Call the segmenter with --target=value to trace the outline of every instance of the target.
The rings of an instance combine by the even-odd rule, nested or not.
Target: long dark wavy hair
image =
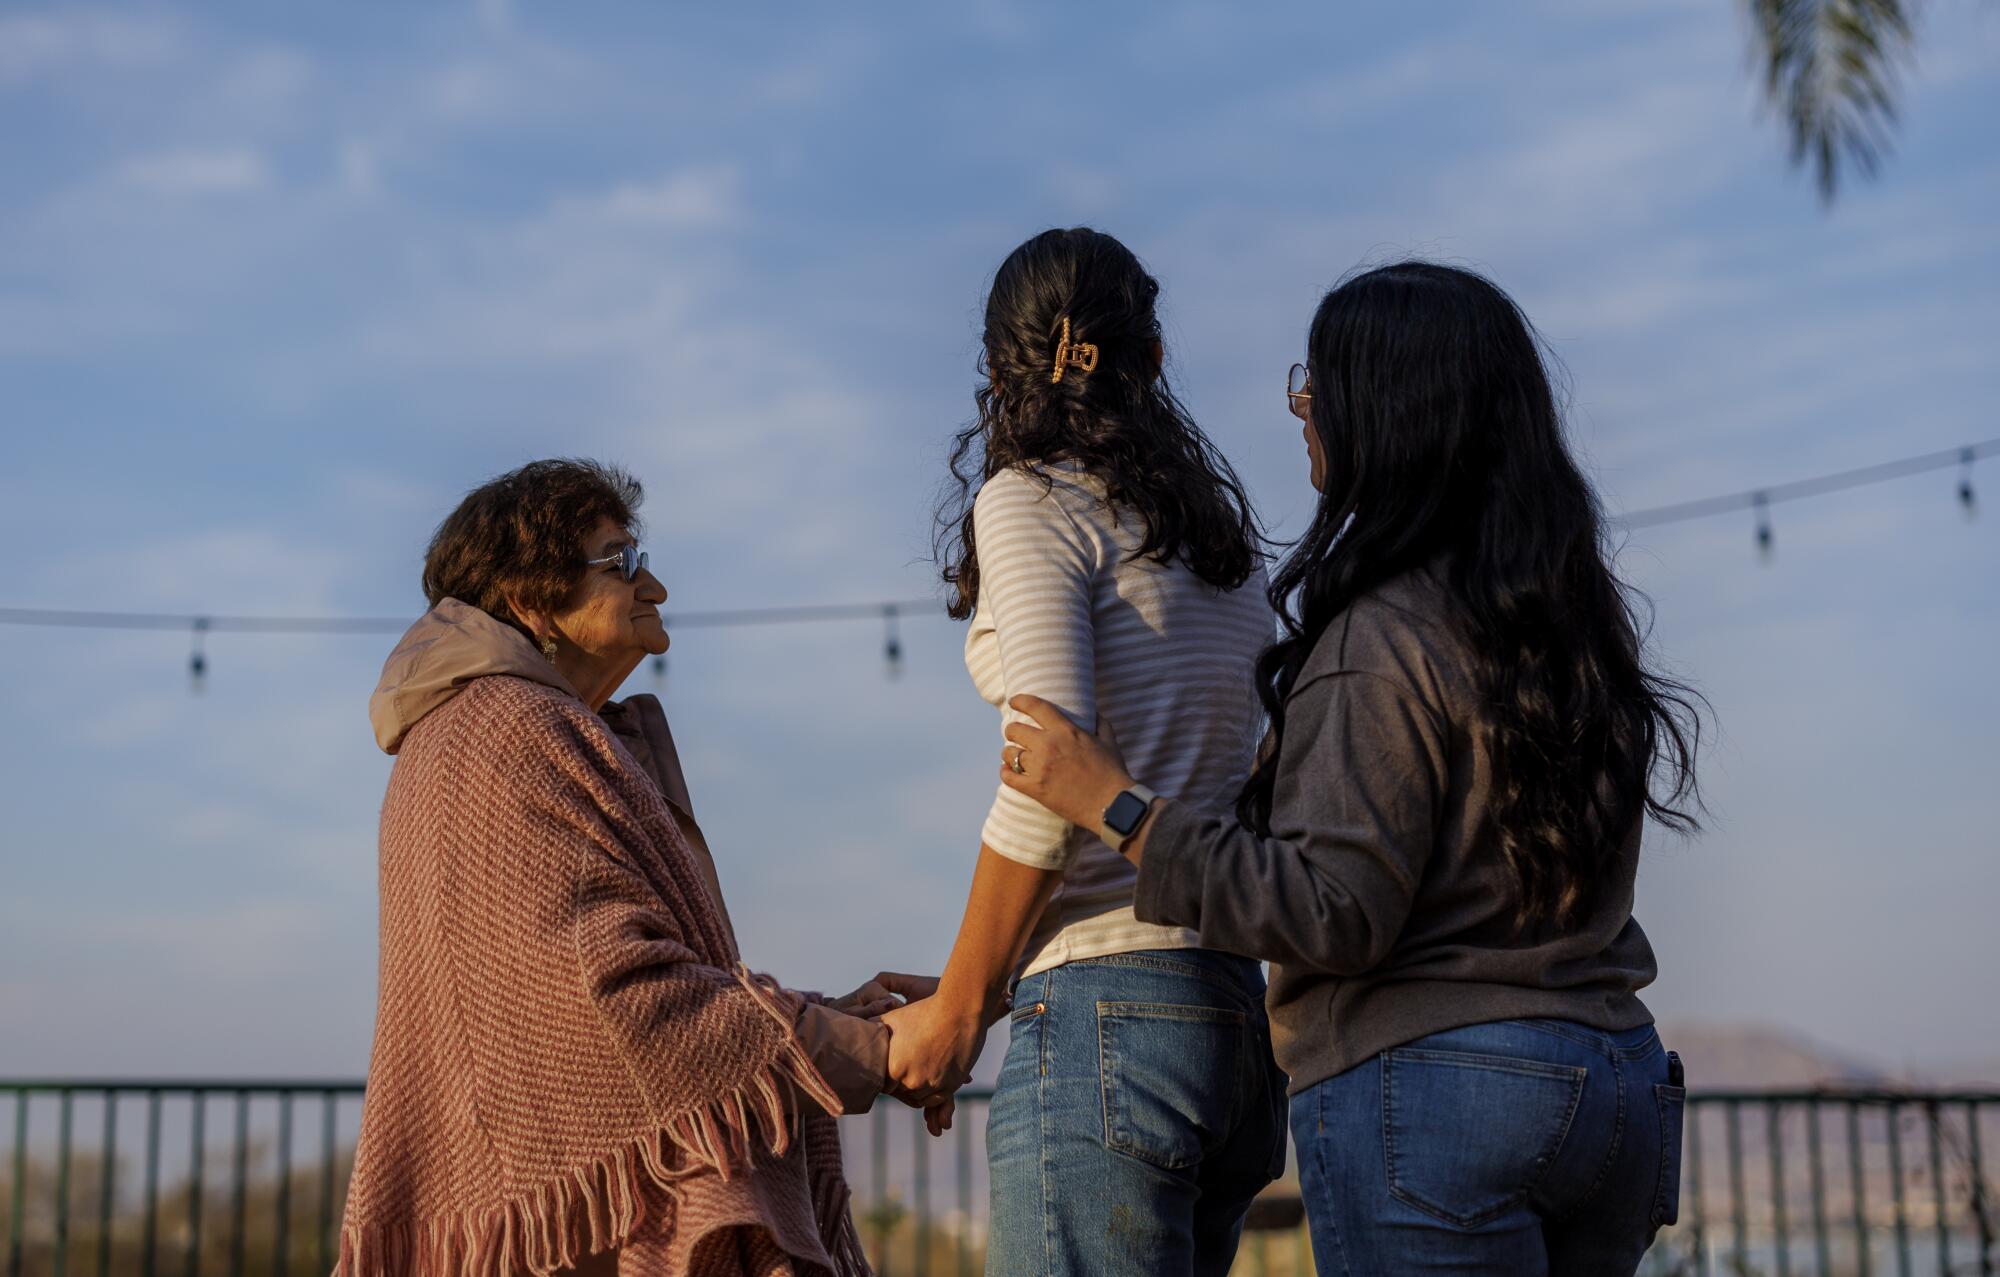
[[[1647,815],[1682,833],[1696,829],[1700,798],[1694,766],[1705,702],[1690,688],[1647,667],[1640,597],[1613,575],[1597,498],[1568,451],[1548,368],[1530,323],[1510,297],[1488,280],[1465,270],[1413,260],[1366,271],[1335,287],[1320,303],[1309,332],[1310,420],[1326,456],[1321,498],[1311,527],[1274,573],[1270,593],[1284,636],[1258,660],[1257,681],[1273,735],[1237,806],[1243,822],[1268,835],[1286,699],[1314,646],[1338,615],[1382,582],[1436,564],[1484,693],[1497,796],[1492,814],[1505,864],[1519,885],[1518,927],[1565,931],[1589,914],[1611,861]]]
[[[948,611],[958,620],[970,616],[977,602],[980,578],[972,514],[977,485],[1010,466],[1079,462],[1104,483],[1115,510],[1132,512],[1144,525],[1144,539],[1131,557],[1181,562],[1209,585],[1230,590],[1243,584],[1260,563],[1263,541],[1237,476],[1173,394],[1162,368],[1162,335],[1155,308],[1160,286],[1124,244],[1096,230],[1078,228],[1043,231],[1017,248],[1002,262],[987,296],[976,419],[956,434],[949,460],[950,475],[936,513],[935,554],[950,592]],[[1097,366],[1087,372],[1070,362],[1059,381],[1052,377],[1066,319],[1072,343],[1096,346]]]

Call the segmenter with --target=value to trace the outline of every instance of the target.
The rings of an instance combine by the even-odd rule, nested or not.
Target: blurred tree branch
[[[1792,164],[1810,166],[1822,201],[1832,203],[1850,167],[1872,177],[1891,144],[1896,120],[1896,73],[1911,51],[1913,0],[1749,0],[1757,59],[1763,71],[1765,96],[1786,118]]]

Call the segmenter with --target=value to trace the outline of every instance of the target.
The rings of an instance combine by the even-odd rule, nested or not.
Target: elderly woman
[[[874,983],[832,1004],[784,989],[744,968],[661,707],[653,696],[608,700],[634,667],[669,644],[658,606],[668,596],[634,541],[641,487],[621,471],[586,461],[537,461],[479,487],[436,530],[422,577],[431,608],[390,655],[369,709],[380,747],[396,757],[381,815],[381,994],[366,1103],[341,1240],[338,1277],[534,1274],[864,1274],[831,1115],[866,1110],[885,1081],[887,1030],[871,1020],[895,1001]]]

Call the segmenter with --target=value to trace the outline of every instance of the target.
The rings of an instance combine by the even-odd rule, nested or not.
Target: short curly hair
[[[510,592],[527,607],[553,611],[570,599],[586,572],[586,541],[605,517],[636,534],[640,530],[636,513],[644,498],[641,484],[621,468],[586,459],[549,459],[529,463],[474,488],[435,530],[426,552],[421,584],[432,607],[449,596],[470,604],[533,637],[506,601]]]

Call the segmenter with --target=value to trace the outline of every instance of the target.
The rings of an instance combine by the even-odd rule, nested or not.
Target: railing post
[[[1995,1272],[1993,1251],[1995,1239],[1984,1173],[1982,1150],[1982,1106],[1976,1099],[1966,1104],[1969,1134],[1968,1151],[1972,1183],[1971,1202],[1979,1244],[1980,1277],[1991,1277]]]
[[[1844,1101],[1846,1110],[1852,1216],[1857,1248],[1857,1272],[1860,1277],[1872,1277],[1872,1251],[1867,1225],[1865,1205],[1865,1151],[1861,1134],[1861,1105],[1856,1099],[1849,1098]]]
[[[336,1173],[336,1092],[329,1090],[322,1093],[322,1167],[320,1181],[320,1198],[317,1272],[329,1273],[333,1266],[333,1242],[335,1223],[333,1218],[334,1184]]]
[[[147,1116],[147,1137],[144,1187],[144,1212],[141,1277],[155,1277],[157,1265],[158,1181],[161,1129],[161,1091],[157,1087],[148,1089]]]
[[[1911,1258],[1909,1246],[1907,1208],[1903,1175],[1900,1123],[1901,1105],[1893,1099],[1887,1102],[1892,1197],[1899,1277],[1911,1277]]]
[[[53,1277],[65,1277],[70,1226],[70,1180],[73,1138],[74,1094],[72,1089],[65,1087],[59,1091],[58,1143],[53,1243],[51,1266]]]
[[[104,1109],[101,1140],[102,1164],[100,1171],[100,1187],[98,1277],[108,1277],[111,1272],[114,1224],[115,1179],[117,1135],[117,1092],[108,1086],[103,1092]]]
[[[274,1257],[274,1277],[288,1277],[290,1238],[290,1195],[292,1175],[292,1143],[293,1093],[288,1088],[279,1094],[278,1179],[276,1187]]]
[[[1724,1111],[1730,1182],[1731,1211],[1733,1235],[1733,1260],[1739,1273],[1748,1271],[1747,1210],[1744,1188],[1740,1127],[1740,1102],[1733,1097],[1725,1102]]]
[[[1783,1153],[1782,1106],[1780,1101],[1772,1100],[1765,1103],[1766,1119],[1767,1160],[1771,1181],[1775,1254],[1778,1277],[1789,1277],[1788,1226],[1785,1195],[1786,1181]]]
[[[960,1220],[960,1227],[956,1245],[956,1277],[971,1277],[972,1200],[971,1195],[972,1161],[971,1155],[970,1110],[957,1142],[956,1186]]]
[[[916,1248],[913,1265],[915,1277],[929,1277],[930,1206],[928,1164],[928,1142],[930,1138],[926,1122],[919,1121],[911,1123],[915,1136],[915,1145],[913,1151],[913,1194],[916,1216],[914,1244]]]
[[[200,1267],[205,1151],[205,1121],[206,1093],[194,1088],[190,1093],[192,1116],[190,1152],[189,1207],[188,1211],[189,1233],[185,1251],[184,1268],[185,1277],[198,1277]]]
[[[1949,1273],[1951,1269],[1948,1217],[1949,1201],[1945,1188],[1942,1149],[1941,1111],[1936,1099],[1926,1099],[1924,1109],[1928,1134],[1935,1230],[1938,1249],[1938,1267],[1941,1272]]]
[[[229,1262],[230,1277],[243,1277],[245,1256],[248,1164],[248,1124],[249,1094],[248,1090],[237,1090],[235,1098],[232,1162],[232,1217]]]
[[[13,1176],[8,1266],[9,1277],[21,1277],[24,1258],[25,1198],[27,1173],[28,1091],[24,1087],[15,1092]]]
[[[879,1104],[875,1106],[871,1145],[871,1170],[874,1229],[877,1251],[874,1265],[881,1270],[888,1269],[889,1216],[886,1193],[886,1183],[888,1176],[888,1117],[886,1106]]]
[[[1708,1261],[1702,1175],[1701,1116],[1707,1106],[1690,1100],[1685,1107],[1687,1185],[1691,1203],[1690,1226],[1697,1277],[1706,1277],[1709,1268]]]
[[[1810,1185],[1816,1271],[1823,1277],[1831,1274],[1830,1233],[1826,1211],[1821,1118],[1821,1102],[1816,1099],[1808,1102],[1806,1107],[1810,1170]]]

